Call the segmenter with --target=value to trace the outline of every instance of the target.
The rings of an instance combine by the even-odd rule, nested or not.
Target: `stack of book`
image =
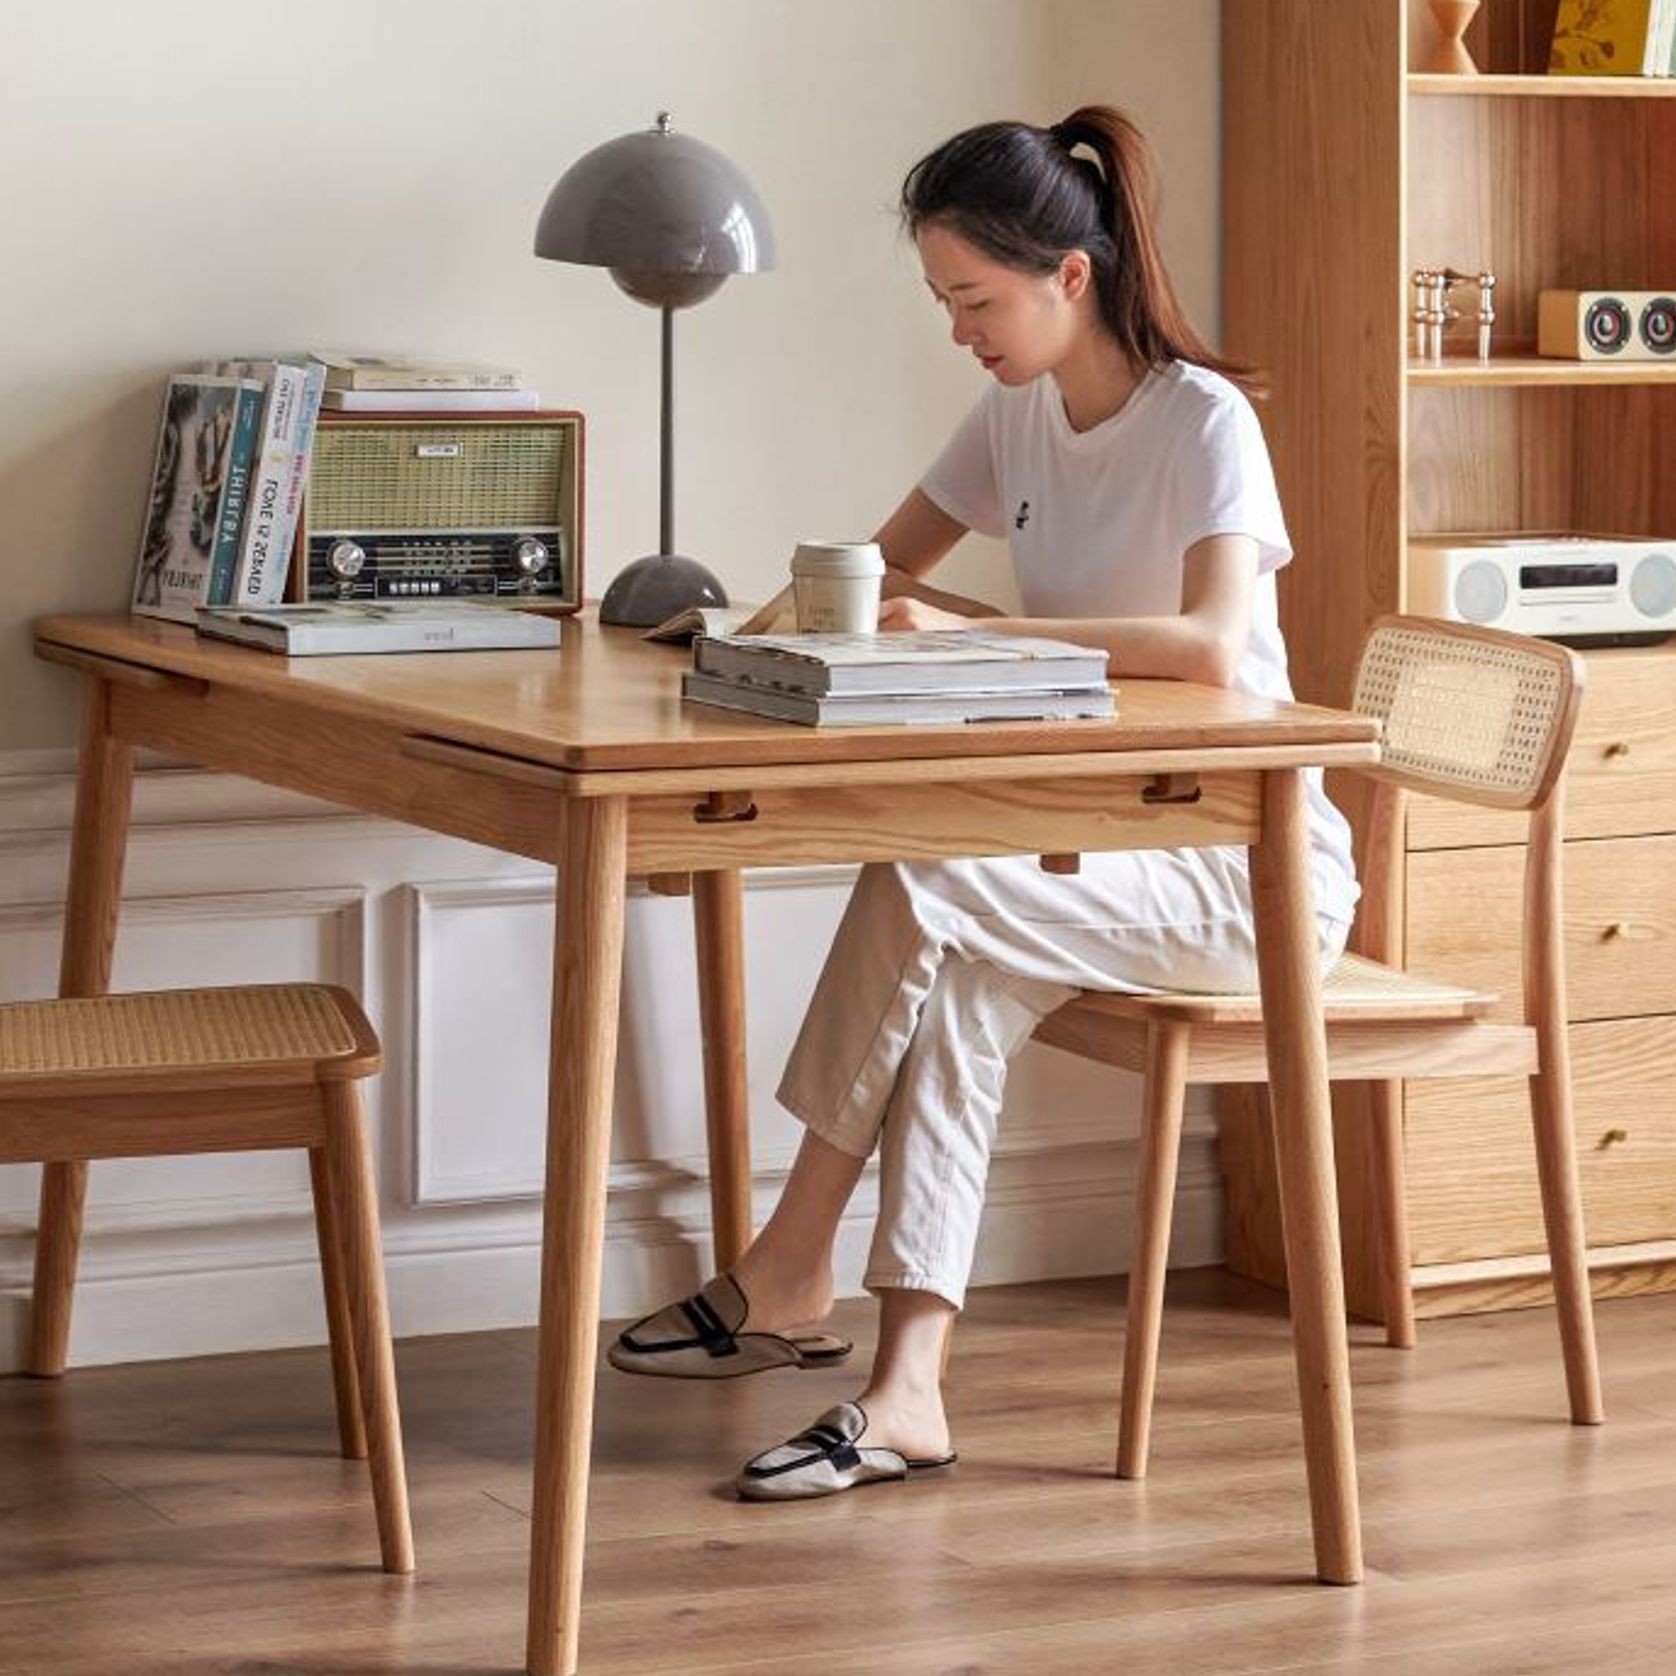
[[[1549,68],[1551,74],[1676,77],[1676,0],[1561,0],[1556,18]]]
[[[133,611],[191,623],[200,605],[236,603],[259,606],[281,599],[327,370],[306,356],[219,361],[168,380],[132,596]]]
[[[539,392],[527,386],[520,371],[505,367],[318,351],[313,355],[325,367],[325,407],[329,410],[355,413],[488,411],[502,412],[539,410]]]
[[[863,634],[703,635],[693,641],[694,667],[683,676],[683,697],[696,703],[812,725],[943,725],[996,720],[1110,719],[1116,712],[1104,650],[1063,642],[973,629]]]

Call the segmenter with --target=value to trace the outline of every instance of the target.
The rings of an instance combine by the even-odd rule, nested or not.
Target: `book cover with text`
[[[198,606],[207,604],[227,494],[243,381],[233,376],[175,375],[167,386],[135,576],[131,608],[138,613],[193,623]]]

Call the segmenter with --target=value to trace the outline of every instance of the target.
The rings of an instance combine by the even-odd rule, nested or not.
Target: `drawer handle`
[[[1602,931],[1602,941],[1624,940],[1645,941],[1655,935],[1651,928],[1640,926],[1634,922],[1627,921],[1611,922]]]
[[[1609,758],[1620,758],[1627,757],[1630,753],[1630,746],[1628,742],[1619,740],[1611,743],[1606,747],[1604,755]]]
[[[1613,1127],[1604,1132],[1598,1144],[1598,1150],[1606,1150],[1613,1145],[1627,1142],[1629,1138],[1628,1130],[1621,1127]]]

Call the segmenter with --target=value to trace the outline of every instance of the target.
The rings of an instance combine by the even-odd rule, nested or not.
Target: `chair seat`
[[[40,1094],[44,1086],[89,1088],[119,1080],[137,1087],[161,1079],[214,1082],[335,1080],[372,1074],[381,1065],[378,1040],[351,995],[332,985],[296,984],[130,993],[97,997],[0,1004],[0,1097]]]
[[[1434,1020],[1477,1018],[1490,1013],[1500,999],[1496,994],[1443,984],[1352,954],[1344,954],[1328,972],[1323,985],[1323,1009],[1328,1024],[1376,1018]],[[1200,1024],[1261,1022],[1262,1012],[1259,995],[1168,992],[1133,994],[1087,991],[1070,1003],[1068,1008],[1122,1018],[1166,1017]]]

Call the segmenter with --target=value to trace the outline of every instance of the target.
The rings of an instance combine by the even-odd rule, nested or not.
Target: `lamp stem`
[[[674,310],[667,304],[661,307],[661,421],[660,446],[660,554],[671,555],[675,552],[673,528],[674,500],[673,427],[673,326]]]

